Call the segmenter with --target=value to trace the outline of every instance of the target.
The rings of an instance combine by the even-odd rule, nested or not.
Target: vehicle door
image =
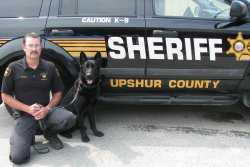
[[[74,0],[70,1],[66,0],[54,0],[51,5],[51,9],[46,28],[47,34],[47,38],[56,45],[62,48],[62,54],[68,54],[76,58],[79,58],[80,52],[84,52],[89,57],[93,56],[98,52],[100,52],[102,56],[106,60],[102,69],[102,73],[105,77],[105,84],[106,90],[110,93],[128,91],[133,88],[128,87],[128,79],[139,78],[145,78],[145,61],[146,63],[145,46],[143,51],[140,47],[144,44],[143,38],[145,35],[144,2],[145,1],[135,0],[126,1],[120,0]],[[135,37],[141,37],[139,40]]]
[[[182,92],[194,94],[219,92],[222,93],[228,93],[236,91],[237,86],[245,74],[245,70],[248,65],[250,59],[249,54],[250,24],[248,23],[222,28],[216,27],[221,23],[225,23],[230,21],[230,2],[227,0],[183,0],[179,1],[165,0],[146,0],[146,21],[147,41],[149,50],[146,68],[146,77],[152,79],[160,79],[162,83],[161,89],[152,89],[152,91],[159,92],[167,92],[164,94],[169,94],[178,92]]]

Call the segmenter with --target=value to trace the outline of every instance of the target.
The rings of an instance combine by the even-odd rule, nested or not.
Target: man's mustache
[[[38,52],[36,51],[32,51],[31,54],[38,54]]]

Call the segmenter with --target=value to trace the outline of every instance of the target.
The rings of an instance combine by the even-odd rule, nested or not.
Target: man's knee
[[[76,121],[76,116],[72,113],[71,113],[68,118],[67,125],[65,128],[67,129],[71,128],[75,125]]]
[[[76,117],[73,113],[66,110],[67,109],[62,109],[60,108],[58,109],[51,114],[49,120],[49,124],[53,125],[55,126],[51,127],[52,129],[60,131],[62,130],[66,130],[69,129],[74,126],[76,121]]]
[[[73,113],[69,112],[68,111],[67,115],[65,115],[64,119],[60,121],[62,122],[58,125],[61,125],[61,129],[64,130],[70,129],[71,128],[75,125],[76,121],[76,117]]]
[[[15,131],[19,128],[15,128],[15,129],[12,133],[10,139],[10,161],[11,161],[16,164],[21,164],[26,162],[29,161],[30,157],[30,147],[32,143],[32,140],[34,136],[32,133],[28,133],[20,135],[20,134]]]
[[[26,154],[20,153],[12,153],[9,157],[10,161],[14,163],[15,164],[22,164],[28,162],[30,158],[30,156]]]
[[[11,141],[10,148],[10,161],[11,161],[16,164],[21,164],[26,162],[29,161],[30,157],[30,145],[31,144],[22,142],[16,141],[15,140],[13,144]]]

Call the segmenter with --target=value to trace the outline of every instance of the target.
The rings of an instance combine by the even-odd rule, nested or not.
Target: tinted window
[[[135,16],[136,14],[136,0],[71,0],[73,1],[65,0],[61,0],[60,6],[59,15],[64,16]]]
[[[229,18],[230,6],[230,5],[222,0],[180,0],[176,1],[170,0],[154,0],[154,2],[155,14],[161,16],[171,16],[182,17],[209,18]]]
[[[41,8],[42,0],[10,0],[6,1],[4,0],[0,0],[1,5],[0,6],[0,17],[32,17],[39,16],[39,13]]]

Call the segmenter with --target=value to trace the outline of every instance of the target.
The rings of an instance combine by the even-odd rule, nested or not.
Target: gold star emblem
[[[47,78],[47,73],[41,73],[40,75],[42,80],[46,80]]]
[[[226,53],[229,55],[230,55],[230,54],[235,56],[237,61],[244,61],[248,60],[249,62],[250,58],[250,39],[244,39],[243,34],[242,36],[242,32],[239,32],[236,38],[235,39],[231,38],[228,38],[227,40],[230,44],[231,45],[229,49]]]

